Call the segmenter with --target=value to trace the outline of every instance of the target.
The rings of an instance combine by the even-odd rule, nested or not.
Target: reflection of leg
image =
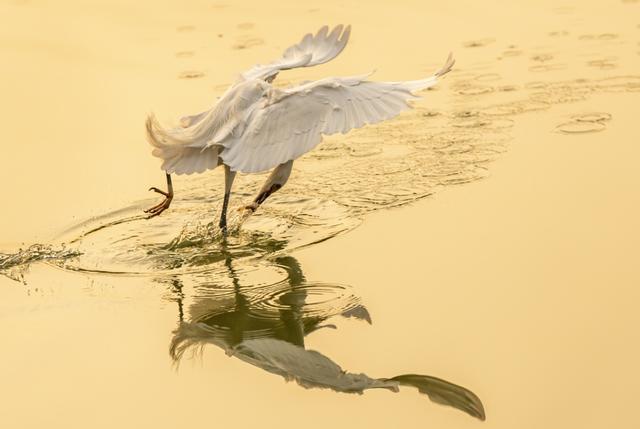
[[[165,196],[165,199],[160,203],[148,209],[143,212],[151,214],[147,217],[150,218],[160,215],[164,211],[169,208],[174,195],[173,190],[171,177],[169,173],[166,173],[167,187],[169,191],[165,192],[155,187],[151,187],[149,190],[159,193]]]
[[[184,316],[183,301],[184,299],[183,284],[180,280],[176,278],[171,280],[171,290],[176,296],[175,300],[178,304],[178,308],[179,322],[184,322]]]
[[[231,189],[236,173],[237,172],[231,171],[230,167],[225,165],[225,191],[222,210],[219,226],[226,234],[227,228],[227,220],[226,218]]]
[[[253,212],[272,194],[284,186],[288,179],[292,170],[293,160],[291,160],[276,167],[271,174],[263,186],[252,204],[245,207],[247,209]]]

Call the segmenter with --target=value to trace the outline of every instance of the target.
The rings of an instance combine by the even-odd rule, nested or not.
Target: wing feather
[[[232,170],[251,173],[264,171],[298,157],[314,148],[321,140],[321,136],[347,132],[352,129],[389,119],[410,108],[409,101],[418,99],[414,92],[434,85],[438,78],[450,70],[454,62],[450,55],[445,65],[437,74],[425,79],[401,82],[374,82],[366,80],[369,75],[338,78],[329,78],[283,90],[274,89],[269,98],[260,101],[262,105],[253,109],[246,119],[243,132],[236,135],[230,135],[217,143],[224,147],[220,155],[226,165],[230,166]],[[321,32],[319,37],[325,37],[325,33]]]
[[[310,33],[305,35],[300,42],[287,48],[280,59],[265,65],[258,64],[241,74],[242,78],[246,80],[255,79],[265,79],[275,75],[280,71],[300,67],[308,67],[328,62],[340,54],[347,44],[350,34],[350,26],[336,25],[329,34],[329,26],[324,26],[314,35]]]

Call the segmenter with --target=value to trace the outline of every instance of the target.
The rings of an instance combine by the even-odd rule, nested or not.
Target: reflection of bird
[[[368,75],[327,78],[284,89],[274,88],[271,83],[281,70],[312,66],[327,62],[336,57],[344,48],[349,38],[350,28],[338,25],[330,33],[325,25],[316,35],[308,34],[297,44],[288,48],[280,59],[266,65],[257,65],[241,74],[239,81],[229,88],[214,107],[199,114],[182,118],[180,127],[164,129],[151,114],[146,122],[147,138],[153,149],[153,154],[163,160],[162,168],[166,173],[168,192],[150,188],[166,197],[163,202],[147,210],[151,217],[158,215],[168,208],[173,197],[171,174],[184,174],[199,173],[223,164],[225,168],[225,190],[220,227],[226,231],[226,213],[232,184],[237,172],[254,173],[274,169],[252,204],[246,208],[254,212],[273,192],[281,188],[289,178],[294,160],[315,147],[324,135],[343,133],[355,128],[389,119],[409,108],[408,101],[418,98],[412,92],[433,86],[439,77],[450,71],[454,63],[451,54],[443,67],[432,76],[421,80],[398,82],[374,82],[366,80]]]
[[[264,305],[263,300],[256,300],[248,293],[243,293],[231,264],[231,258],[227,259],[227,267],[234,280],[235,298],[232,302],[212,299],[202,301],[192,308],[192,322],[182,322],[174,334],[171,346],[171,355],[177,364],[188,349],[202,347],[207,344],[213,344],[221,348],[229,355],[269,372],[295,381],[304,388],[324,388],[347,393],[362,393],[366,389],[381,388],[398,391],[400,386],[414,386],[436,403],[452,406],[482,420],[485,416],[483,406],[479,398],[471,391],[441,379],[425,375],[409,374],[386,378],[372,378],[365,374],[345,372],[339,365],[323,354],[305,348],[305,337],[323,327],[334,327],[321,323],[334,316],[353,317],[371,322],[367,309],[353,300],[346,306],[332,306],[320,312],[307,302],[308,294],[313,291],[314,285],[308,284],[297,261],[291,257],[280,257],[275,261],[287,271],[288,279],[278,285],[277,305]]]

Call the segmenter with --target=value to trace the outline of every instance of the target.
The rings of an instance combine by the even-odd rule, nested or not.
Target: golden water
[[[640,393],[639,350],[637,346],[640,224],[639,130],[635,122],[640,99],[640,2],[374,2],[72,2],[0,1],[2,62],[0,114],[3,118],[3,201],[0,222],[0,339],[1,427],[168,427],[178,425],[350,427],[639,427],[633,406]],[[339,58],[327,65],[280,74],[281,85],[331,75],[351,75],[376,69],[375,80],[413,79],[432,73],[453,50],[457,68],[409,112],[390,122],[330,138],[296,163],[290,182],[248,219],[235,210],[252,200],[265,176],[240,176],[233,191],[230,237],[222,238],[215,226],[221,203],[222,171],[175,179],[176,198],[169,212],[147,221],[141,210],[158,201],[145,191],[164,177],[143,138],[143,120],[151,109],[166,123],[208,107],[242,69],[273,58],[307,31],[338,22],[353,24],[352,40]],[[468,417],[480,415],[483,402],[486,422]]]

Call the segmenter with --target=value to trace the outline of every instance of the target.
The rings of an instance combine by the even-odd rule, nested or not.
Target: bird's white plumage
[[[418,98],[413,92],[433,86],[439,77],[450,71],[454,63],[451,54],[442,69],[426,79],[400,82],[374,82],[366,80],[369,75],[328,78],[284,89],[276,89],[268,82],[278,71],[296,67],[305,67],[329,61],[342,51],[349,37],[350,27],[337,26],[330,33],[325,26],[314,36],[308,34],[297,44],[287,49],[282,58],[268,65],[255,67],[242,74],[243,78],[229,89],[211,110],[183,118],[180,127],[165,130],[151,114],[147,121],[147,137],[154,149],[153,154],[163,159],[162,168],[169,173],[188,174],[214,168],[222,162],[233,170],[248,173],[262,172],[297,158],[314,148],[321,140],[323,135],[347,132],[352,129],[389,119],[410,108],[408,101]]]
[[[389,119],[409,108],[407,101],[418,98],[411,93],[410,88],[423,88],[435,84],[435,79],[426,79],[419,82],[394,83],[365,81],[365,75],[347,78],[328,78],[282,91],[274,89],[269,99],[252,111],[247,120],[246,128],[240,133],[229,134],[226,138],[216,143],[224,146],[221,156],[225,164],[230,166],[233,170],[249,173],[263,171],[290,160],[295,159],[314,148],[321,141],[322,135],[345,133],[355,128]]]
[[[241,75],[244,80],[261,79],[266,79],[282,70],[295,68],[312,66],[328,62],[342,52],[348,41],[350,34],[350,26],[343,27],[342,25],[338,25],[329,33],[329,26],[324,26],[314,35],[310,33],[305,35],[300,42],[286,49],[281,58],[267,65],[256,65]]]

